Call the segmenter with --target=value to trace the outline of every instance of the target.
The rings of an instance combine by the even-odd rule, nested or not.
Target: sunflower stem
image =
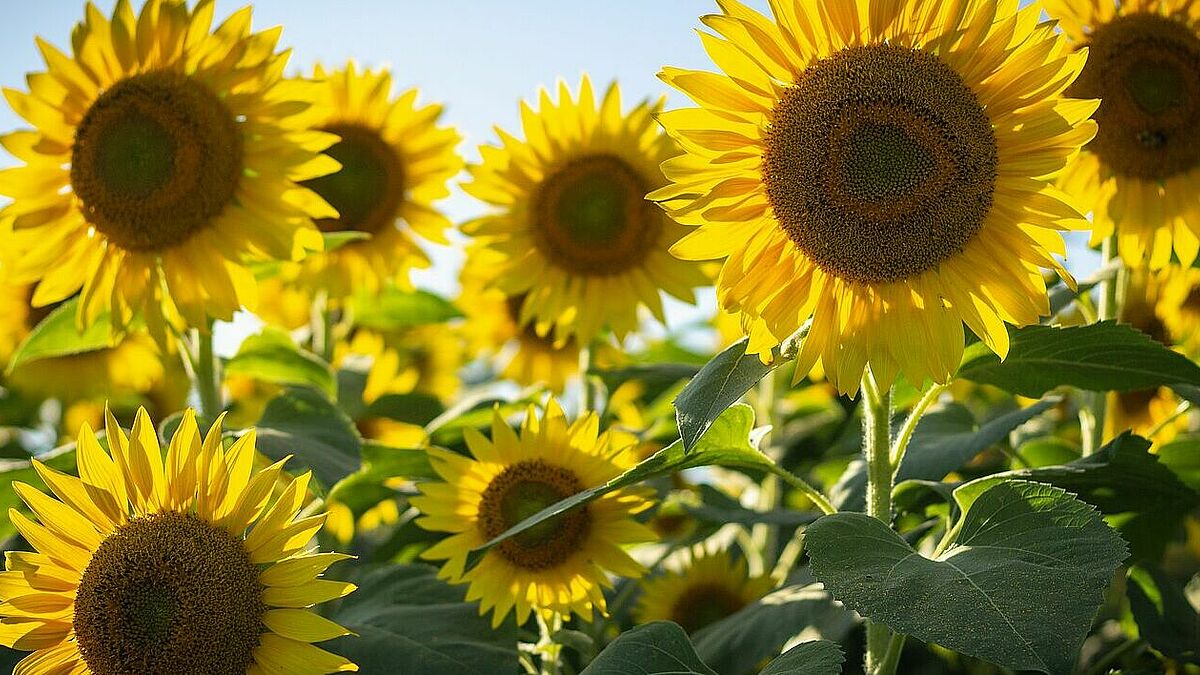
[[[756,419],[771,426],[771,431],[762,440],[764,453],[774,461],[779,454],[777,441],[782,430],[776,402],[776,392],[775,370],[771,370],[760,381],[754,398]],[[765,568],[776,560],[778,549],[778,528],[766,523],[752,525],[752,540],[761,552]],[[761,486],[758,502],[758,511],[769,512],[779,507],[782,496],[779,476],[770,473],[764,479]]]
[[[335,341],[334,334],[335,324],[328,297],[323,290],[314,298],[311,317],[312,349],[318,355],[327,363],[332,363]]]
[[[587,413],[595,403],[591,398],[591,389],[589,381],[589,372],[591,365],[591,347],[588,343],[580,349],[578,366],[579,372],[578,378],[580,387],[580,414],[581,416]]]
[[[221,377],[220,368],[213,347],[213,322],[211,321],[204,329],[193,329],[193,342],[195,346],[195,355],[193,373],[195,386],[199,399],[201,416],[208,420],[214,420],[224,407],[221,398]]]
[[[914,406],[899,431],[890,451],[890,461],[893,468],[892,481],[894,481],[914,432],[921,419],[930,406],[937,401],[941,394],[948,389],[950,383],[945,384],[935,384],[923,394],[921,398]]]
[[[1102,280],[1096,322],[1119,319],[1121,311],[1120,307],[1127,275],[1126,267],[1120,263],[1117,239],[1115,232],[1102,242],[1102,267],[1108,267],[1118,260],[1115,273]],[[1082,445],[1082,455],[1087,456],[1097,451],[1102,445],[1108,402],[1107,392],[1092,392],[1086,397],[1087,404],[1080,414]]]
[[[562,618],[556,612],[548,623],[539,611],[534,612],[539,627],[540,639],[537,645],[537,650],[540,655],[540,675],[561,675],[561,652],[562,646],[554,641],[554,635],[561,628]]]
[[[863,396],[863,448],[868,474],[867,499],[867,513],[891,527],[892,517],[891,493],[894,470],[891,458],[890,426],[892,393],[890,389],[880,390],[869,367],[864,374],[861,385]],[[867,648],[865,668],[867,675],[885,675],[892,671],[885,670],[889,645],[893,638],[892,631],[885,625],[867,619]]]

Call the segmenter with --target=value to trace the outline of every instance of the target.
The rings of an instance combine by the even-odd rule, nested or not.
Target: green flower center
[[[549,175],[538,189],[534,201],[534,239],[537,246],[552,262],[573,273],[592,276],[614,275],[638,265],[652,249],[662,230],[661,213],[644,198],[649,186],[643,176],[624,160],[612,155],[593,155],[574,160]]]
[[[136,518],[106,538],[96,550],[82,576],[76,597],[73,623],[80,652],[90,671],[98,675],[181,672],[241,675],[246,672],[263,631],[262,615],[265,611],[258,567],[254,564],[240,539],[191,515],[169,512]]]
[[[520,522],[567,497],[582,491],[584,487],[573,471],[545,463],[540,459],[519,462],[510,466],[494,478],[484,492],[479,509],[481,531],[487,539],[494,538]],[[561,564],[583,547],[591,528],[591,517],[586,506],[546,520],[497,545],[497,551],[513,565],[530,570],[546,570]]]
[[[962,252],[978,232],[991,208],[998,157],[990,120],[958,73],[931,53],[892,45],[872,45],[845,49],[807,68],[777,102],[766,137],[762,174],[770,204],[782,230],[805,255],[827,273],[852,282],[887,283],[913,277]]]
[[[80,202],[85,218],[116,245],[134,252],[156,252],[185,243],[195,234],[208,226],[232,202],[243,171],[243,141],[237,123],[221,101],[204,86],[183,75],[166,70],[128,77],[103,92],[87,111],[77,129],[72,150],[71,187]]]
[[[325,232],[345,231],[380,232],[394,222],[405,196],[406,186],[404,168],[394,149],[374,130],[354,124],[338,124],[322,129],[340,136],[341,140],[324,152],[341,164],[342,168],[335,173],[305,181],[304,185],[316,192],[338,211],[339,219],[320,219],[316,225]]]
[[[1072,97],[1103,99],[1094,117],[1099,127],[1097,136],[1086,148],[1098,155],[1114,174],[1160,181],[1200,166],[1200,37],[1181,22],[1157,14],[1135,13],[1119,17],[1095,29],[1088,39],[1089,56],[1084,71],[1066,93]]]

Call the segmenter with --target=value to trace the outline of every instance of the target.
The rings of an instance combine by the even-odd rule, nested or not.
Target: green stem
[[[895,471],[898,471],[914,432],[920,420],[931,405],[937,401],[941,394],[948,389],[950,383],[945,384],[935,384],[923,394],[921,399],[916,403],[906,419],[892,445],[890,453],[890,461]]]
[[[775,400],[775,370],[772,370],[760,381],[754,398],[756,419],[758,423],[771,425],[771,430],[762,440],[762,451],[775,462],[780,453],[775,440],[781,437],[782,430]],[[754,524],[751,531],[752,540],[761,552],[765,567],[775,560],[778,548],[778,528],[766,523]],[[762,482],[757,506],[760,512],[768,512],[775,509],[779,505],[782,494],[779,477],[775,474],[769,474]]]
[[[906,636],[901,634],[893,634],[888,643],[886,652],[881,663],[876,671],[877,675],[892,675],[897,672],[897,669],[906,638]]]
[[[214,420],[224,408],[221,396],[221,377],[219,365],[213,349],[213,326],[211,321],[206,330],[197,329],[193,331],[195,346],[195,358],[193,372],[193,382],[199,396],[201,417],[208,420]]]
[[[1116,234],[1115,233],[1104,240],[1102,247],[1102,267],[1108,267],[1116,262],[1118,266],[1114,274],[1102,281],[1096,319],[1098,322],[1120,318],[1120,308],[1127,272],[1124,266],[1120,265]],[[1102,446],[1108,398],[1106,392],[1093,392],[1087,396],[1088,405],[1080,413],[1082,445],[1082,455],[1087,456],[1093,454]]]
[[[332,362],[336,339],[334,335],[335,325],[333,313],[330,308],[327,293],[321,292],[314,298],[311,317],[311,339],[313,352],[319,356],[328,363]]]
[[[891,493],[894,470],[891,460],[890,427],[891,405],[891,389],[880,391],[869,368],[862,379],[863,403],[863,447],[868,475],[867,498],[867,513],[891,527],[892,517]],[[880,675],[887,672],[881,669],[886,665],[886,657],[893,635],[891,630],[883,624],[867,620],[866,624],[867,636],[866,673],[870,675]]]
[[[579,376],[578,376],[580,387],[580,414],[582,415],[589,411],[594,403],[591,399],[591,389],[589,381],[589,372],[591,364],[591,349],[590,345],[586,345],[580,349],[579,358]]]
[[[549,625],[538,610],[534,612],[541,636],[537,646],[540,657],[540,675],[561,675],[561,646],[554,641],[553,636],[561,627],[561,617],[555,614]]]

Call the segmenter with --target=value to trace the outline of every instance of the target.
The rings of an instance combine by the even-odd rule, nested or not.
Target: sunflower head
[[[750,575],[745,559],[734,559],[729,552],[724,550],[713,553],[698,549],[691,552],[681,569],[662,573],[642,582],[642,593],[634,614],[639,623],[664,620],[676,622],[691,634],[709,625],[734,614],[771,591],[775,584],[768,575]]]
[[[1038,9],[988,1],[903,3],[846,3],[839,0],[772,4],[773,16],[765,17],[735,0],[720,0],[722,13],[701,19],[713,32],[700,36],[721,74],[666,68],[660,76],[701,106],[664,113],[659,120],[686,152],[662,165],[671,184],[650,194],[677,222],[698,227],[672,247],[672,253],[689,260],[724,259],[717,285],[722,308],[739,316],[750,337],[749,351],[769,359],[768,352],[811,319],[812,325],[798,359],[797,378],[819,365],[842,393],[854,393],[867,365],[884,387],[901,371],[909,381],[946,381],[959,364],[964,344],[964,323],[1003,357],[1009,347],[1005,323],[1026,324],[1049,312],[1042,267],[1065,271],[1053,255],[1065,252],[1058,230],[1087,224],[1047,181],[1096,131],[1088,117],[1097,103],[1063,98],[1062,91],[1082,70],[1085,54],[1072,52],[1050,24],[1037,24]]]
[[[1191,265],[1200,249],[1200,228],[1196,216],[1200,211],[1200,12],[1190,0],[1124,0],[1120,2],[1047,0],[1044,6],[1077,48],[1088,50],[1087,66],[1067,94],[1103,100],[1094,117],[1099,126],[1098,134],[1061,177],[1062,185],[1094,213],[1093,240],[1100,241],[1116,232],[1120,254],[1129,264],[1161,268],[1170,263],[1173,252],[1185,266]]]
[[[652,531],[631,518],[651,505],[639,492],[624,489],[611,492],[581,507],[529,529],[489,550],[474,569],[464,570],[468,553],[530,516],[567,497],[610,480],[632,465],[627,436],[598,431],[598,415],[590,412],[571,423],[552,399],[540,420],[532,407],[518,432],[514,432],[497,411],[493,420],[490,439],[469,429],[466,438],[472,457],[434,449],[429,452],[435,468],[446,482],[421,484],[422,495],[411,501],[424,515],[416,522],[426,529],[453,533],[423,554],[428,559],[446,560],[439,575],[453,583],[470,583],[467,600],[479,600],[481,614],[494,609],[493,624],[498,626],[514,608],[518,622],[524,623],[534,609],[549,614],[577,614],[590,621],[594,610],[605,611],[603,589],[612,587],[606,572],[636,578],[644,569],[625,552],[623,546],[655,539]]]
[[[221,442],[220,420],[201,439],[193,410],[186,411],[164,457],[146,410],[139,410],[129,436],[106,411],[106,452],[86,423],[80,430],[77,446],[78,477],[61,473],[34,459],[34,468],[54,496],[20,482],[13,485],[37,520],[11,508],[11,522],[35,550],[7,552],[0,608],[0,645],[32,652],[15,672],[84,672],[99,675],[139,672],[202,672],[206,673],[289,672],[324,673],[358,670],[354,664],[311,644],[348,634],[344,628],[304,608],[347,595],[354,585],[318,578],[332,563],[350,557],[334,553],[312,554],[304,550],[324,522],[324,515],[295,519],[306,498],[309,474],[298,476],[271,498],[286,459],[255,473],[254,432],[246,433],[226,451]]]
[[[680,234],[680,229],[643,199],[646,192],[663,185],[659,164],[678,150],[672,141],[660,133],[652,117],[662,105],[643,102],[628,112],[622,112],[619,87],[614,82],[597,103],[589,80],[585,76],[576,95],[560,82],[557,103],[543,90],[536,107],[521,102],[524,140],[501,131],[501,146],[482,146],[483,163],[469,167],[472,178],[463,189],[492,206],[493,212],[463,226],[466,233],[483,237],[485,245],[499,257],[491,283],[510,297],[521,297],[520,323],[532,323],[538,335],[552,335],[560,346],[572,338],[586,345],[606,326],[620,336],[637,328],[639,304],[648,307],[657,319],[663,320],[660,291],[691,302],[694,287],[704,285],[704,276],[697,266],[670,258],[666,249]]]
[[[359,290],[376,291],[384,282],[393,281],[408,286],[410,269],[428,267],[429,261],[412,236],[413,232],[436,243],[447,243],[443,233],[451,224],[431,203],[450,194],[446,182],[460,171],[464,163],[455,150],[461,136],[452,128],[437,125],[443,108],[436,104],[418,105],[416,88],[392,96],[392,77],[388,69],[359,70],[352,61],[343,67],[332,71],[316,65],[312,78],[320,83],[313,126],[340,139],[324,153],[342,165],[339,171],[303,182],[336,208],[338,216],[319,219],[317,225],[324,232],[364,232],[370,238],[351,242],[320,256],[310,257],[298,279],[306,285],[325,290],[337,299]]]
[[[73,31],[71,56],[38,39],[48,70],[28,76],[30,91],[4,90],[10,105],[35,129],[7,134],[0,141],[22,164],[0,172],[0,193],[13,200],[2,212],[9,225],[2,232],[5,270],[12,282],[38,284],[32,302],[40,307],[80,292],[79,320],[86,325],[110,309],[113,322],[122,327],[140,310],[160,339],[167,321],[204,325],[207,317],[228,319],[241,305],[254,305],[254,279],[243,263],[246,256],[291,260],[323,245],[312,218],[337,215],[323,199],[297,183],[336,170],[337,161],[319,153],[336,139],[335,135],[303,129],[303,113],[309,105],[309,83],[284,81],[282,74],[288,53],[274,51],[280,29],[251,33],[249,6],[235,13],[213,31],[214,2],[203,0],[190,10],[183,0],[148,0],[137,16],[127,0],[121,0],[108,18],[89,3],[85,19]]]

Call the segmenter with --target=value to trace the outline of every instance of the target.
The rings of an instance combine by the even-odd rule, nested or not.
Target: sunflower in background
[[[254,472],[255,435],[247,432],[227,450],[222,446],[219,420],[201,441],[193,410],[186,411],[164,457],[149,416],[139,410],[129,437],[108,414],[105,433],[112,451],[106,452],[86,424],[78,436],[78,479],[34,461],[34,469],[58,499],[18,481],[13,486],[38,520],[10,508],[10,520],[35,551],[9,551],[0,596],[0,644],[32,653],[15,668],[18,673],[274,673],[319,674],[357,670],[356,664],[311,644],[350,634],[347,630],[305,608],[348,595],[354,585],[319,578],[331,564],[351,557],[335,553],[309,553],[304,550],[325,521],[323,515],[295,519],[305,501],[310,474],[298,476],[270,500],[285,461]]]
[[[140,311],[155,336],[165,341],[166,323],[182,318],[188,325],[204,327],[209,317],[228,320],[239,307],[255,305],[255,280],[242,261],[248,256],[295,261],[323,244],[312,219],[338,215],[321,197],[297,184],[337,170],[337,161],[321,154],[337,137],[304,128],[311,84],[282,78],[288,52],[275,52],[279,29],[252,34],[250,7],[237,11],[210,33],[215,3],[203,0],[190,12],[184,0],[148,0],[137,17],[127,0],[119,1],[110,20],[89,3],[85,18],[72,33],[73,57],[38,39],[48,71],[29,75],[30,93],[5,89],[9,104],[36,129],[6,134],[0,141],[23,165],[0,172],[0,193],[14,200],[0,212],[4,220],[0,241],[9,282],[38,284],[32,302],[41,307],[80,292],[79,323],[88,325],[109,310],[114,326],[123,327]]]
[[[638,624],[661,620],[672,621],[682,626],[687,633],[692,634],[709,625],[734,614],[764,596],[776,586],[768,575],[750,576],[746,559],[734,559],[728,551],[707,552],[700,547],[689,552],[681,569],[662,573],[642,581],[642,593],[634,614]]]
[[[584,77],[575,98],[564,82],[559,85],[557,103],[543,89],[536,110],[527,103],[521,103],[524,140],[499,130],[501,146],[481,146],[482,163],[467,167],[472,177],[462,188],[492,207],[494,212],[462,225],[463,232],[480,238],[499,256],[493,282],[507,297],[521,298],[519,324],[532,323],[538,336],[552,336],[554,343],[587,345],[607,326],[620,338],[638,327],[638,307],[645,305],[660,322],[664,320],[660,291],[691,303],[694,299],[693,288],[707,284],[699,266],[671,258],[667,249],[683,230],[644,200],[645,193],[665,183],[658,164],[679,151],[672,141],[661,134],[653,117],[662,104],[643,103],[623,114],[618,84],[611,84],[597,105],[589,78]]]
[[[840,392],[854,393],[867,365],[882,388],[901,371],[910,382],[947,381],[959,364],[964,347],[964,322],[1001,358],[1008,350],[1007,324],[1028,324],[1049,313],[1042,267],[1066,273],[1053,255],[1066,252],[1059,230],[1087,225],[1047,180],[1096,133],[1090,115],[1098,103],[1062,98],[1062,91],[1082,69],[1086,54],[1072,53],[1050,24],[1037,25],[1038,6],[1017,11],[1015,3],[981,2],[847,3],[842,0],[771,4],[776,14],[770,19],[733,0],[724,0],[723,13],[702,19],[716,34],[701,33],[704,46],[723,74],[667,68],[660,76],[702,106],[664,113],[659,120],[687,152],[662,166],[672,184],[649,195],[679,222],[698,227],[672,247],[672,253],[689,260],[725,259],[717,284],[722,307],[740,313],[749,328],[749,351],[763,357],[811,318],[812,326],[798,359],[797,377],[804,377],[818,361]]]
[[[1161,268],[1170,263],[1173,251],[1184,266],[1191,266],[1200,250],[1200,4],[1185,0],[1046,0],[1043,6],[1076,48],[1088,50],[1087,65],[1067,93],[1073,96],[1103,99],[1093,118],[1100,124],[1097,136],[1061,175],[1062,188],[1079,198],[1083,206],[1093,210],[1093,245],[1116,233],[1119,253],[1129,264]]]
[[[461,170],[464,163],[455,150],[461,138],[453,128],[438,126],[442,105],[417,105],[418,91],[414,88],[392,97],[392,76],[386,69],[358,71],[354,62],[331,72],[318,64],[312,78],[320,82],[314,127],[338,136],[340,140],[324,152],[342,165],[340,171],[303,182],[337,209],[339,216],[319,219],[316,225],[324,232],[364,232],[368,239],[351,241],[321,255],[309,257],[295,272],[294,283],[325,291],[333,298],[341,298],[360,291],[375,292],[387,281],[410,289],[409,270],[428,267],[429,261],[412,236],[412,232],[436,243],[447,244],[444,233],[452,224],[431,203],[449,195],[447,182]]]
[[[472,570],[464,570],[468,553],[531,515],[581,490],[603,484],[634,465],[631,436],[599,431],[599,417],[591,411],[570,423],[557,403],[551,400],[540,420],[531,406],[517,434],[498,412],[494,415],[490,439],[468,428],[466,438],[471,457],[431,448],[430,459],[444,482],[420,483],[421,494],[410,501],[422,514],[416,523],[427,530],[452,533],[422,555],[428,559],[445,561],[438,576],[453,583],[468,583],[467,601],[480,600],[480,614],[493,611],[492,626],[499,626],[514,608],[518,623],[525,624],[533,610],[565,617],[572,613],[591,621],[595,610],[606,611],[603,589],[613,586],[606,573],[638,578],[645,571],[622,547],[655,539],[653,532],[631,518],[652,505],[638,490],[623,489],[610,492],[588,504],[525,531],[490,550]]]
[[[1168,332],[1185,354],[1194,359],[1200,357],[1200,269],[1170,266],[1161,273],[1162,285],[1155,311],[1157,316]]]

